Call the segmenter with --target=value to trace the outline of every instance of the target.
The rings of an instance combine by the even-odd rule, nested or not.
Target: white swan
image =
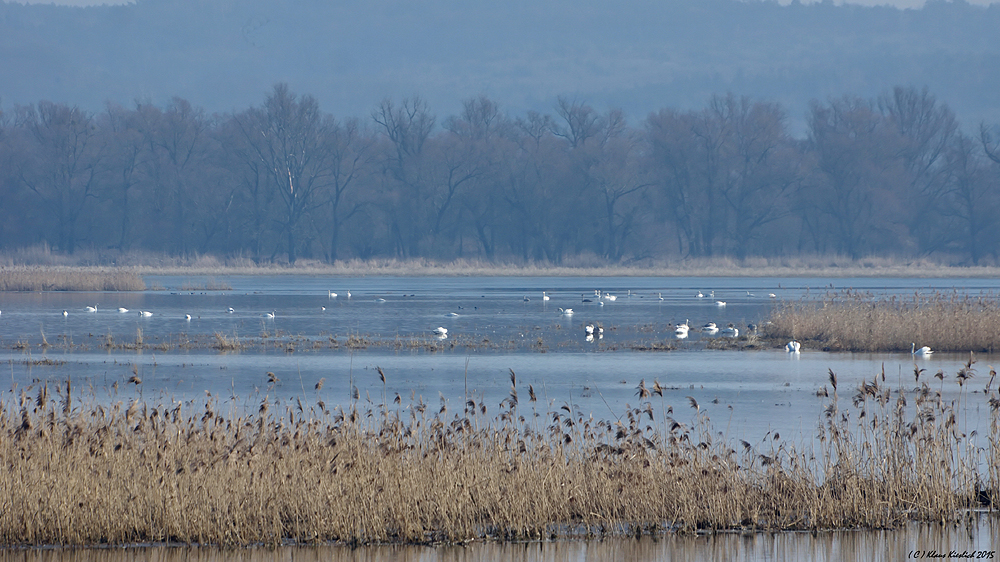
[[[696,296],[698,298],[704,298],[704,294],[700,291],[699,290]]]
[[[715,322],[709,322],[705,324],[702,327],[703,330],[708,330],[717,329],[717,326]]]
[[[546,291],[543,291],[542,296],[542,300],[545,301],[549,301],[550,299],[550,297],[548,296]]]
[[[720,307],[725,307],[727,303],[724,301],[718,300],[715,304]]]
[[[447,334],[448,330],[446,328],[442,327],[438,327],[433,330],[433,332],[437,335],[442,336]]]
[[[231,307],[229,307],[227,311],[228,313],[232,314],[236,311]]]
[[[459,314],[454,312],[450,312],[445,315],[448,317],[458,317],[459,315]]]
[[[731,337],[738,337],[739,331],[731,322],[727,327],[722,330],[723,335]]]
[[[62,313],[63,316],[66,317],[68,316],[68,311],[66,310],[65,309]]]
[[[129,309],[123,307],[119,307],[118,309],[119,313],[125,313],[129,312]]]
[[[790,353],[800,353],[800,342],[793,340],[786,343],[786,351]]]
[[[585,326],[585,332],[588,334],[593,334],[595,329],[595,327],[593,324],[589,324]]]
[[[351,298],[352,295],[350,290],[347,290],[346,294],[347,298]]]
[[[612,301],[616,301],[617,297],[617,296],[609,294],[605,294],[604,297],[607,300]]]
[[[911,355],[923,357],[928,357],[935,352],[928,346],[924,346],[919,349],[915,348],[915,343],[911,343]]]
[[[338,294],[337,293],[332,291],[333,290],[328,290],[328,298],[337,298],[338,296]]]
[[[560,313],[564,315],[571,315],[575,312],[570,308],[562,309],[564,308],[559,308]]]
[[[192,318],[190,314],[185,314],[185,319],[186,321],[190,321]]]
[[[275,317],[275,311],[271,311],[273,312],[267,313],[266,312],[265,317],[269,319],[274,319]]]
[[[139,313],[138,314],[143,317],[150,317],[154,314],[152,312],[148,311],[139,311]]]
[[[663,301],[665,299],[662,297],[662,293],[658,293],[658,299],[659,301]]]
[[[86,306],[85,309],[88,312],[97,312],[98,310],[98,305],[95,304],[95,306]]]

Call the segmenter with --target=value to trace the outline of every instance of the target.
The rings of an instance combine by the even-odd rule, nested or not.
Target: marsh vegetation
[[[1000,332],[996,328],[1000,323],[1000,298],[996,295],[973,295],[938,292],[928,295],[915,295],[911,297],[879,297],[868,293],[847,291],[828,295],[819,301],[785,302],[776,307],[767,326],[767,335],[779,343],[788,339],[801,340],[814,349],[874,352],[879,351],[904,352],[927,345],[935,351],[970,352],[992,352],[1000,348]]]
[[[0,291],[141,291],[147,288],[139,274],[132,270],[117,268],[99,268],[14,266],[10,267],[0,267]]]
[[[909,521],[960,522],[977,509],[994,507],[1000,475],[1000,419],[992,369],[981,394],[968,394],[977,369],[971,361],[955,376],[933,378],[915,369],[913,387],[889,388],[882,373],[850,390],[840,389],[833,371],[820,395],[815,443],[794,444],[771,432],[754,442],[733,441],[711,421],[694,397],[669,405],[659,382],[635,387],[635,404],[603,421],[567,403],[544,403],[510,371],[510,391],[498,407],[473,394],[430,402],[415,394],[407,398],[386,390],[387,373],[377,370],[382,392],[367,397],[352,386],[350,403],[327,408],[322,381],[290,401],[278,401],[265,394],[251,410],[209,394],[200,404],[143,401],[141,378],[130,379],[137,390],[116,390],[109,399],[74,399],[70,383],[24,387],[0,400],[0,543],[10,545],[70,544],[83,545],[172,541],[225,545],[339,542],[425,542],[619,535],[733,529],[893,528]],[[972,401],[981,401],[990,414],[989,429],[968,432],[962,417]],[[963,388],[958,401],[942,400],[945,383]]]

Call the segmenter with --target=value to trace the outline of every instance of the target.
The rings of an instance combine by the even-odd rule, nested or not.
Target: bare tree
[[[297,258],[297,237],[300,219],[314,206],[316,195],[332,180],[331,145],[329,140],[332,118],[322,115],[317,102],[312,96],[298,97],[288,89],[287,84],[276,84],[261,106],[236,117],[238,123],[254,158],[261,163],[261,167],[284,204],[282,227],[286,236],[286,249],[289,264],[294,264]]]
[[[104,153],[93,116],[79,108],[43,101],[34,106],[17,107],[17,123],[31,134],[32,145],[27,149],[29,158],[18,163],[19,180],[40,199],[52,218],[57,232],[58,248],[70,254],[76,251],[79,223],[90,200],[96,197],[97,176],[99,165]]]

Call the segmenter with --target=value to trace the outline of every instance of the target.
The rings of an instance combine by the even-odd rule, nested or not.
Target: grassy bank
[[[800,450],[771,433],[755,443],[732,443],[717,432],[696,401],[666,406],[658,382],[636,388],[638,406],[609,421],[598,421],[565,405],[549,411],[535,400],[534,388],[518,386],[512,371],[510,393],[497,409],[473,396],[432,404],[388,395],[327,410],[321,382],[283,409],[264,398],[252,415],[207,397],[203,407],[146,403],[131,397],[109,405],[74,401],[68,384],[27,389],[3,404],[0,427],[0,545],[76,544],[83,545],[170,541],[233,546],[334,541],[353,543],[500,540],[711,529],[890,528],[909,520],[960,521],[964,510],[994,502],[1000,468],[998,406],[990,378],[985,395],[976,395],[992,411],[989,431],[967,436],[958,422],[966,402],[945,403],[918,373],[915,391],[891,391],[878,376],[852,391],[853,410],[841,411],[835,374],[819,400],[819,449]]]
[[[992,352],[1000,348],[1000,300],[996,295],[976,296],[938,293],[927,297],[877,298],[864,293],[849,292],[831,295],[818,302],[786,302],[773,312],[766,335],[777,340],[797,339],[811,349],[822,349],[873,352],[882,351],[910,351],[912,343],[917,347],[928,346],[937,351],[974,352]]]
[[[15,266],[11,267],[0,267],[0,291],[140,291],[147,288],[141,277],[136,271],[118,268],[92,267],[56,267]]]
[[[743,259],[726,257],[645,259],[627,263],[613,263],[593,255],[573,256],[560,263],[525,260],[490,261],[475,259],[443,261],[424,258],[383,258],[339,260],[332,264],[320,260],[304,258],[291,265],[278,261],[255,261],[246,257],[202,255],[177,256],[136,252],[125,254],[81,250],[71,256],[51,252],[48,248],[40,247],[0,253],[0,267],[32,267],[93,269],[125,267],[140,274],[216,276],[235,275],[320,275],[343,276],[395,275],[414,276],[567,276],[571,277],[650,276],[674,277],[687,276],[725,277],[1000,277],[1000,265],[967,266],[946,257],[939,259],[914,259],[883,257],[853,259],[843,256],[753,257]]]

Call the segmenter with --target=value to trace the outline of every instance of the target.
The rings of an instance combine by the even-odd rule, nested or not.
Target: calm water
[[[826,399],[815,396],[833,369],[839,377],[841,408],[847,408],[858,384],[884,372],[891,388],[912,390],[914,361],[909,354],[828,353],[806,349],[798,356],[780,350],[718,351],[704,349],[706,336],[693,332],[684,341],[674,338],[674,322],[733,324],[743,332],[749,323],[760,324],[779,301],[819,298],[827,292],[851,288],[881,295],[909,295],[939,291],[999,295],[1000,280],[974,279],[492,278],[334,278],[293,276],[203,277],[147,277],[151,290],[137,293],[0,293],[0,361],[4,361],[3,394],[45,381],[73,380],[76,391],[98,400],[119,400],[141,394],[146,400],[204,401],[206,391],[233,408],[254,409],[264,397],[288,402],[347,404],[354,384],[363,401],[380,402],[383,388],[375,367],[385,371],[389,400],[400,393],[404,409],[412,398],[436,404],[442,396],[454,412],[461,409],[465,390],[485,400],[492,414],[510,389],[509,370],[516,371],[524,413],[529,383],[539,396],[538,413],[568,405],[585,416],[611,420],[638,403],[637,384],[657,380],[667,391],[652,401],[657,411],[670,406],[681,424],[695,420],[687,397],[694,398],[724,437],[756,443],[775,432],[785,441],[811,445]],[[908,550],[985,548],[999,538],[994,519],[984,519],[974,534],[916,526],[904,532],[830,533],[816,538],[795,534],[668,538],[661,540],[572,541],[526,545],[475,545],[465,548],[368,548],[353,551],[295,548],[285,558],[452,560],[716,559],[881,559],[887,548],[900,560]],[[917,362],[930,375],[942,368],[947,380],[931,379],[949,401],[961,398],[953,377],[968,356],[940,353]],[[971,382],[960,422],[965,433],[989,429],[983,376]],[[4,559],[119,559],[120,551],[31,551],[3,552]],[[206,345],[216,334],[267,342],[237,353],[219,353]],[[213,551],[161,548],[125,552],[150,559],[215,556]],[[168,344],[166,350],[107,350],[102,344],[109,335],[116,341],[134,341],[139,330],[146,344]],[[402,345],[378,345],[351,352],[342,343],[351,334]],[[670,341],[674,351],[632,351],[633,346]],[[593,323],[604,328],[604,337],[588,342],[583,326]],[[224,292],[184,289],[222,282],[233,288]],[[982,376],[997,358],[980,355],[976,368]],[[241,551],[232,557],[271,557],[275,552]],[[135,371],[144,380],[140,389],[124,383]],[[595,289],[612,293],[616,300],[597,299]],[[449,337],[438,340],[431,331],[447,327]],[[275,372],[281,382],[269,386],[266,373]],[[111,384],[119,382],[119,396],[112,396]],[[574,315],[563,315],[558,308],[573,308]]]
[[[304,562],[373,562],[394,561],[419,562],[539,562],[634,561],[638,562],[673,561],[705,562],[719,560],[755,562],[772,561],[816,561],[820,562],[910,560],[914,551],[974,555],[966,558],[953,556],[949,559],[995,559],[998,555],[994,538],[1000,535],[1000,520],[995,516],[978,516],[969,528],[912,523],[897,531],[845,531],[812,533],[723,533],[697,536],[673,535],[637,539],[567,540],[538,543],[472,543],[466,546],[372,546],[353,549],[343,546],[286,547],[276,549],[256,548],[237,550],[221,550],[209,547],[168,547],[92,549],[39,549],[0,551],[0,562],[120,562],[126,560],[169,562],[185,560],[218,560],[224,562],[250,562],[278,560]]]
[[[538,411],[569,405],[584,414],[609,419],[638,404],[636,386],[656,380],[668,389],[660,406],[674,406],[675,417],[683,422],[690,395],[725,436],[754,442],[773,430],[790,440],[812,439],[824,401],[814,394],[828,382],[828,368],[837,372],[844,407],[858,384],[884,371],[892,388],[912,389],[914,361],[909,354],[850,354],[805,350],[798,356],[780,350],[716,351],[703,349],[706,336],[693,331],[684,341],[674,338],[673,322],[732,324],[745,331],[748,323],[761,323],[778,301],[816,298],[830,291],[850,288],[882,294],[912,295],[917,292],[1000,293],[1000,280],[944,279],[522,278],[338,278],[278,276],[249,276],[212,279],[193,277],[148,277],[147,285],[160,289],[136,293],[0,293],[0,360],[6,362],[11,387],[23,388],[39,380],[58,381],[70,378],[102,400],[116,380],[125,394],[138,392],[123,383],[136,371],[143,380],[142,393],[146,399],[202,400],[206,391],[234,405],[254,407],[265,395],[282,400],[324,401],[328,406],[349,401],[352,383],[364,400],[381,401],[382,384],[374,368],[386,371],[388,396],[437,402],[442,396],[460,409],[466,389],[495,406],[507,395],[511,368],[517,375],[522,394],[531,384],[539,397]],[[951,381],[967,355],[939,354],[918,363],[931,374],[943,368],[949,380],[939,385],[948,400],[958,398],[959,387]],[[206,346],[215,333],[253,340],[266,333],[268,343],[237,353],[220,353]],[[146,344],[170,344],[168,351],[106,350],[102,344],[108,336],[131,343],[140,329]],[[402,344],[399,349],[381,344],[357,351],[330,347],[330,337],[343,342],[351,333]],[[981,394],[970,395],[966,430],[985,430],[987,408]],[[631,346],[670,341],[675,351],[631,351]],[[593,323],[605,328],[603,337],[588,342],[583,326]],[[220,282],[233,287],[226,291],[181,290]],[[448,337],[440,341],[430,332],[437,327],[448,328]],[[982,355],[977,368],[984,373],[994,358]],[[597,299],[595,289],[613,294],[616,300]],[[268,386],[267,372],[274,372],[282,382]],[[439,351],[425,351],[423,344],[437,344]],[[326,379],[321,392],[313,389],[319,380]],[[559,308],[573,308],[574,315],[561,314]],[[152,311],[152,317],[140,317],[138,310]],[[183,342],[201,342],[179,349]],[[51,348],[40,347],[43,336]],[[56,364],[38,365],[45,358]]]

